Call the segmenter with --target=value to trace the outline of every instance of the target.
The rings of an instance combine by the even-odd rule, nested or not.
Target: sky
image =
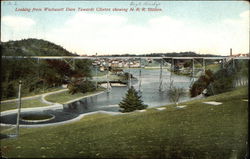
[[[200,54],[213,54],[228,55],[231,47],[233,50],[233,54],[242,53],[249,53],[249,22],[250,6],[248,2],[244,1],[72,1],[1,1],[1,41],[18,40],[30,38],[44,39],[62,46],[69,51],[81,55],[93,55],[97,53],[99,55],[122,54],[138,54],[157,53],[178,52],[193,51]],[[88,12],[85,10],[93,8]],[[115,8],[121,10],[114,10]],[[150,10],[147,8],[154,8]]]

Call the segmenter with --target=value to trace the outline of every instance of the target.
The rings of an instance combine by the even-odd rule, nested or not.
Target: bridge
[[[227,59],[227,58],[244,60],[248,59],[249,61],[250,57],[242,57],[224,56],[219,56],[201,57],[180,57],[162,56],[163,57],[155,56],[151,56],[153,57],[147,56],[119,56],[121,57],[116,56],[112,57],[113,56],[2,56],[3,59],[94,59],[98,58],[109,59],[146,59],[199,59],[212,60],[216,60]]]
[[[160,67],[160,72],[159,79],[160,83],[159,87],[159,91],[162,91],[163,83],[162,73],[163,65],[163,60],[170,60],[171,62],[170,61],[171,67],[170,65],[171,72],[170,77],[170,81],[171,83],[171,79],[172,73],[174,69],[175,64],[175,60],[192,60],[192,77],[194,80],[195,65],[195,61],[198,60],[202,60],[202,69],[204,74],[205,72],[206,66],[205,61],[208,60],[220,60],[221,62],[222,68],[224,68],[226,63],[229,63],[231,60],[234,68],[234,61],[237,60],[249,60],[250,58],[246,56],[242,57],[228,56],[211,56],[201,57],[203,56],[195,57],[181,57],[161,56],[162,57],[156,56],[151,57],[147,56],[97,56],[2,56],[3,59],[33,59],[38,60],[38,64],[40,60],[63,60],[69,64],[70,64],[73,69],[75,69],[75,60],[81,60],[88,59],[92,60],[103,59],[118,59],[122,60],[139,59],[140,61],[140,68],[141,68],[141,60],[146,60],[150,59],[155,60],[161,60]],[[107,75],[107,84],[108,92],[112,90],[111,89],[110,83],[108,78],[109,74],[108,72]],[[140,69],[139,74],[139,91],[141,91],[141,78],[142,74],[141,73],[141,69]],[[128,86],[131,87],[131,77],[129,76],[128,82]],[[74,62],[71,65],[70,62]],[[97,86],[97,81],[96,83],[96,88]],[[130,65],[129,63],[129,67],[130,69]],[[97,69],[96,67],[96,71],[97,73]],[[130,74],[130,70],[129,68],[129,72]],[[71,61],[66,61],[69,60]]]

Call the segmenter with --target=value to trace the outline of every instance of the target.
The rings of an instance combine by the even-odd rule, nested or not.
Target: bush
[[[16,95],[16,91],[12,83],[10,83],[10,85],[9,83],[7,87],[6,94],[7,98],[11,97],[15,97]]]
[[[72,83],[68,85],[69,91],[70,94],[74,94],[80,92],[82,93],[91,92],[95,90],[95,86],[94,83],[88,80],[84,80],[86,81],[78,81],[72,82]]]
[[[143,100],[142,102],[141,97],[142,96],[138,95],[138,92],[134,89],[133,85],[127,92],[126,96],[123,99],[119,104],[120,108],[123,108],[119,111],[124,112],[131,112],[135,110],[141,110],[147,108],[147,105],[143,104]]]
[[[234,77],[235,71],[235,70],[226,69],[222,69],[218,71],[217,71],[215,75],[214,76],[214,81],[208,89],[207,93],[205,94],[208,96],[225,92],[232,90],[234,87],[234,83],[235,75]]]
[[[192,98],[193,97],[200,95],[204,90],[208,88],[208,87],[214,80],[214,76],[211,70],[206,70],[205,73],[205,75],[200,76],[198,80],[195,82],[194,83],[191,88],[190,90],[190,94]]]
[[[178,102],[181,96],[185,95],[185,90],[183,88],[179,88],[172,86],[171,86],[167,92],[169,98],[171,102],[174,102],[177,106],[178,104]]]

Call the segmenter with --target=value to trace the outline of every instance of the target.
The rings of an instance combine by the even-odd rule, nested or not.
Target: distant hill
[[[51,42],[39,39],[22,39],[24,40],[13,41],[3,42],[1,43],[2,53],[3,56],[78,56],[75,54],[73,54],[68,51],[61,46],[55,44]]]
[[[112,55],[103,55],[106,56],[114,57],[121,56],[125,56],[123,57],[129,56],[144,57],[164,57],[162,56],[171,57],[202,57],[215,56],[219,56],[221,55],[207,54],[196,54],[198,53],[187,51],[189,52],[183,52],[175,53],[177,52],[169,53],[159,53],[143,54],[138,55],[132,54],[124,54],[120,55],[122,54],[118,55],[120,54]]]
[[[215,56],[219,56],[221,55],[207,54],[198,54],[194,52],[188,51],[187,52],[183,52],[175,53],[177,52],[169,53],[155,53],[145,55],[147,56],[162,56],[177,57],[202,57]]]

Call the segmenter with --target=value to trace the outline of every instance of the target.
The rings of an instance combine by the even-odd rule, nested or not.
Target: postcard
[[[1,128],[0,137],[1,146],[0,153],[2,158],[130,158],[203,159],[212,158],[224,159],[248,158],[248,99],[249,54],[249,2],[245,1],[64,1],[21,1],[1,0],[1,89],[0,124]]]

